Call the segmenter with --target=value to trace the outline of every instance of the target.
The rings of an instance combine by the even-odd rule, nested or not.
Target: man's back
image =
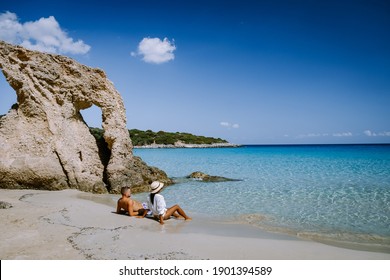
[[[139,211],[137,210],[143,209],[142,203],[138,202],[140,201],[133,200],[130,198],[123,198],[123,197],[119,199],[117,203],[118,208],[121,210],[123,209],[127,213],[130,206],[131,205],[134,211]]]
[[[132,202],[131,201],[129,198],[123,198],[123,197],[119,199],[117,203],[117,209],[122,210],[126,212],[128,212],[129,207],[130,205],[128,204]]]

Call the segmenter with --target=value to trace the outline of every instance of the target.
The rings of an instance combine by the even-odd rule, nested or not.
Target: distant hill
[[[209,144],[229,143],[225,139],[201,136],[197,136],[189,133],[179,132],[171,133],[173,132],[163,132],[165,131],[154,132],[150,130],[145,131],[136,129],[131,129],[129,131],[132,142],[134,146],[141,146],[155,144],[169,145],[173,145],[179,141],[188,144],[197,144],[199,145],[204,144],[211,145]],[[94,135],[96,139],[103,139],[103,130],[99,128],[90,128],[91,134]]]

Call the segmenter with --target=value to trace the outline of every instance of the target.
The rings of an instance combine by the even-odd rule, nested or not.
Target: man
[[[144,218],[147,214],[149,210],[147,208],[146,204],[143,204],[137,201],[130,198],[131,196],[131,189],[128,187],[122,187],[121,190],[122,197],[118,200],[117,205],[117,214],[124,214],[128,213],[130,217],[131,216],[135,216],[138,218]]]

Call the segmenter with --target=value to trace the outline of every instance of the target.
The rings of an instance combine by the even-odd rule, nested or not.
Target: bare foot
[[[193,218],[188,217],[184,220],[189,221],[193,220],[191,219]]]

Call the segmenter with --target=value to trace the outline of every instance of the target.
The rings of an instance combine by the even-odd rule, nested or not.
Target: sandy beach
[[[299,239],[285,235],[264,232],[257,228],[246,225],[219,223],[195,216],[193,221],[189,222],[182,220],[170,220],[163,226],[150,219],[139,219],[114,213],[115,204],[109,195],[95,195],[74,190],[55,191],[19,190],[2,190],[0,192],[0,200],[12,204],[12,208],[0,209],[0,220],[2,227],[0,235],[0,259],[18,259],[205,259],[288,259],[390,259],[390,254],[354,250],[341,248]]]

